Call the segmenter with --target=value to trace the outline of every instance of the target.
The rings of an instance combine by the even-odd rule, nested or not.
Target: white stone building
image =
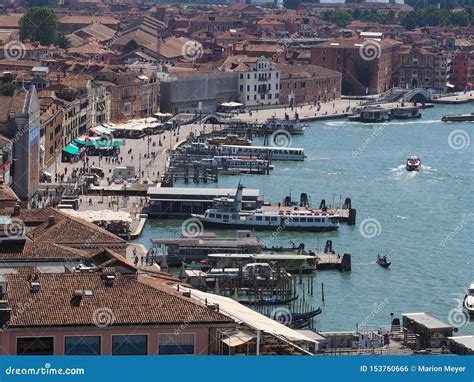
[[[238,73],[238,87],[239,101],[247,107],[255,108],[279,104],[280,84],[280,73],[273,64],[267,58],[263,57],[258,58],[240,55],[227,58],[222,67],[222,70],[229,71],[234,71]]]

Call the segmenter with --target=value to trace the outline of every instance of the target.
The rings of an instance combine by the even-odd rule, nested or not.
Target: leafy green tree
[[[16,88],[16,85],[13,83],[5,83],[1,85],[0,86],[0,95],[5,96],[11,96],[13,95]]]
[[[410,13],[404,16],[400,19],[400,23],[405,29],[410,30],[414,30],[417,26],[418,25],[417,21],[417,17],[418,17],[416,12],[410,12]]]
[[[346,5],[347,4],[354,3],[362,3],[365,1],[363,0],[345,0]]]
[[[339,27],[342,28],[346,27],[346,26],[352,22],[352,17],[350,12],[343,10],[337,10],[333,11],[328,11],[323,14],[323,18],[327,21],[334,23]]]
[[[302,2],[302,0],[284,0],[283,3],[283,5],[285,8],[294,10],[298,8]]]
[[[43,45],[50,45],[55,43],[57,38],[57,20],[56,16],[52,10],[46,7],[40,7],[38,8],[30,8],[26,14],[22,16],[19,22],[20,28],[20,38],[23,42],[26,38],[33,41],[38,41]]]
[[[58,1],[56,0],[25,0],[21,1],[21,4],[27,8],[36,7],[46,7],[57,8],[58,6]]]
[[[451,12],[450,18],[451,24],[458,26],[468,26],[470,22],[470,20],[469,13],[464,10],[460,11],[454,12]]]

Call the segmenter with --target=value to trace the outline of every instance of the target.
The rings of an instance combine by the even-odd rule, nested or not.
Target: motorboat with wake
[[[421,161],[419,157],[415,156],[411,156],[411,157],[407,159],[406,168],[407,171],[420,171],[421,169]]]
[[[474,315],[474,283],[471,283],[466,294],[464,298],[463,307],[465,311],[469,316],[473,317]]]
[[[377,258],[377,264],[384,268],[388,268],[391,264],[390,260],[389,262],[386,255],[378,255]]]

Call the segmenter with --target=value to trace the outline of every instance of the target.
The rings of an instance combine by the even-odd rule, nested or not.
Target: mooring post
[[[324,283],[322,282],[321,292],[322,296],[322,300],[323,302],[325,301],[324,290]]]

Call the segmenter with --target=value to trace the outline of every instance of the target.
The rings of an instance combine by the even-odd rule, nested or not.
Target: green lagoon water
[[[350,197],[357,212],[357,226],[341,225],[339,232],[322,234],[302,232],[282,232],[275,236],[270,232],[257,232],[259,236],[271,245],[289,246],[289,241],[304,242],[307,248],[323,246],[326,239],[332,239],[337,253],[349,252],[352,256],[352,272],[343,274],[336,271],[319,271],[314,276],[315,292],[313,297],[306,296],[314,306],[321,306],[324,312],[315,319],[316,330],[354,330],[357,323],[366,322],[370,325],[388,325],[391,311],[397,316],[405,312],[428,312],[445,321],[450,320],[460,326],[459,333],[474,333],[473,321],[466,320],[457,309],[469,284],[474,281],[474,194],[473,190],[474,148],[474,123],[444,123],[439,120],[443,114],[474,112],[473,103],[455,106],[441,105],[422,111],[423,119],[407,121],[392,121],[382,125],[351,122],[344,119],[312,122],[303,136],[293,136],[292,147],[304,147],[308,159],[304,162],[274,162],[275,169],[268,175],[220,176],[217,187],[225,188],[236,187],[240,178],[245,187],[260,189],[266,200],[276,203],[291,191],[293,198],[299,200],[300,193],[305,192],[310,196],[313,206],[317,208],[322,197],[329,203]],[[151,238],[178,237],[181,233],[181,220],[149,221],[141,238],[137,240],[149,247]],[[405,172],[406,158],[416,154],[422,158],[422,172]],[[376,265],[375,260],[378,252],[388,255],[393,264],[388,270]],[[325,303],[321,302],[321,282],[325,284]],[[220,231],[220,235],[233,235],[228,231]],[[216,187],[215,183],[201,186]]]

